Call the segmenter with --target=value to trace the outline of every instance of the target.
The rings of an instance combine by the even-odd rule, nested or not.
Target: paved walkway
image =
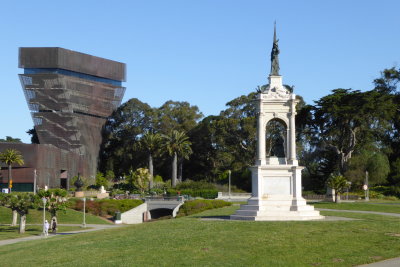
[[[106,229],[116,228],[126,226],[124,225],[95,224],[87,224],[86,227],[88,228],[83,228],[80,230],[71,231],[65,232],[60,232],[56,234],[53,234],[49,233],[48,237],[44,237],[40,235],[35,236],[31,236],[19,238],[12,239],[0,240],[0,246],[26,241],[35,240],[39,239],[50,238],[61,235],[66,235],[82,233],[101,230]],[[82,224],[58,224],[61,226],[82,226]]]

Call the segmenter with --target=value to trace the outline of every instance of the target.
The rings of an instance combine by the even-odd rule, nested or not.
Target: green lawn
[[[351,210],[374,211],[381,212],[396,213],[400,213],[400,202],[381,202],[377,201],[376,203],[361,202],[339,203],[320,202],[312,203],[315,207],[316,208],[338,209],[343,210]],[[383,204],[376,204],[378,203],[385,203]]]
[[[322,212],[323,215],[331,215],[355,218],[359,220],[343,221],[274,222],[221,221],[204,220],[198,217],[225,216],[231,214],[238,206],[231,206],[177,219],[165,220],[119,228],[70,236],[60,236],[49,239],[25,242],[0,247],[2,265],[24,266],[178,266],[341,266],[351,266],[400,256],[400,218],[350,213]]]
[[[23,234],[18,234],[18,231],[19,227],[17,226],[13,226],[15,227],[2,225],[0,227],[0,240],[11,239],[30,236],[34,236],[41,235],[43,229],[41,225],[27,225],[26,228],[26,232]],[[58,226],[58,232],[65,232],[83,229],[79,226]]]
[[[83,213],[71,209],[67,209],[66,213],[60,212],[57,215],[59,224],[83,224]],[[39,210],[30,210],[27,216],[27,224],[43,224],[43,211]],[[12,220],[12,211],[9,209],[4,207],[0,207],[0,224],[10,224]],[[111,224],[111,222],[106,221],[106,220],[90,214],[86,214],[86,224]],[[46,219],[50,221],[50,213],[46,211]]]

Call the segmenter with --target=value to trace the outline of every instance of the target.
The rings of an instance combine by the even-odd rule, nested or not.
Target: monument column
[[[256,165],[265,165],[266,160],[265,141],[264,117],[262,110],[262,96],[260,93],[259,98],[260,96],[259,102],[257,118],[257,160]]]
[[[291,109],[289,125],[290,131],[290,160],[293,165],[297,165],[296,156],[296,144],[295,125],[295,118],[296,112],[295,108],[296,104],[295,98],[295,94],[292,94],[291,97]]]

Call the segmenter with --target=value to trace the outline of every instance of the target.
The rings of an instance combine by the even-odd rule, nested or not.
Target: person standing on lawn
[[[57,228],[57,224],[55,219],[53,219],[52,226],[52,233],[55,234],[56,234]]]

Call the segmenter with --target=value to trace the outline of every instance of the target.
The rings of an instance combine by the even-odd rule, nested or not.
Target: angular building
[[[57,187],[58,179],[68,179],[80,172],[85,177],[94,178],[97,168],[99,151],[102,140],[101,131],[106,120],[120,104],[125,91],[122,82],[126,80],[126,64],[57,47],[46,48],[36,47],[19,48],[19,67],[24,69],[24,73],[19,76],[32,117],[34,125],[40,144],[51,145],[60,150],[60,156],[56,157],[50,169],[54,167],[54,172],[59,174],[53,183],[48,184],[49,177],[42,177],[40,167],[37,171],[38,182],[39,186],[47,185],[53,187]],[[62,181],[58,185],[63,186],[66,181]],[[22,151],[30,151],[25,146]],[[15,177],[14,184],[19,183]],[[78,162],[71,159],[79,158]],[[41,149],[32,149],[33,152]]]

